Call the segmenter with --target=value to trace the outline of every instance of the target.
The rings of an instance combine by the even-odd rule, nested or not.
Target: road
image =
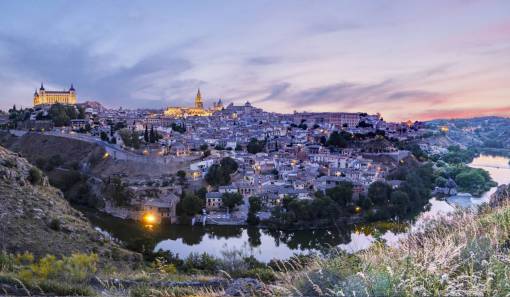
[[[51,136],[68,138],[96,144],[104,148],[109,155],[116,160],[126,160],[138,162],[149,163],[157,163],[162,165],[166,165],[179,160],[174,156],[146,156],[138,154],[122,148],[118,145],[113,144],[105,142],[98,138],[90,135],[78,133],[65,133],[58,131],[48,131],[46,132],[29,132],[31,133],[35,133],[43,135],[49,135]],[[10,133],[17,136],[21,136],[28,132],[25,131],[15,130],[11,130]]]

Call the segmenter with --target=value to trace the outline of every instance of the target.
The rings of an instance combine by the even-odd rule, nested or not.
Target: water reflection
[[[432,198],[430,202],[430,208],[419,215],[414,221],[400,224],[385,222],[374,224],[347,225],[327,230],[306,230],[298,231],[266,230],[255,228],[245,228],[226,226],[191,226],[163,224],[154,226],[150,232],[138,223],[126,221],[91,212],[86,212],[93,223],[100,228],[125,243],[128,248],[139,251],[150,250],[169,250],[184,258],[193,252],[201,253],[205,252],[217,256],[221,256],[221,251],[228,249],[243,249],[262,261],[268,261],[272,259],[285,259],[296,253],[307,253],[316,252],[329,247],[336,246],[348,252],[355,252],[366,248],[376,240],[382,240],[393,246],[410,231],[419,230],[428,221],[440,214],[446,214],[452,212],[455,208],[450,201],[443,201]],[[474,160],[469,166],[486,169],[498,184],[510,182],[510,167],[508,163],[508,158],[483,155]],[[461,201],[455,201],[462,205],[475,205],[487,201],[495,188],[479,198],[465,198]]]

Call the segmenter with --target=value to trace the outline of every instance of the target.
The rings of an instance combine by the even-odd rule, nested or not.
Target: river
[[[430,200],[431,208],[419,215],[414,222],[403,224],[368,224],[344,226],[340,228],[327,230],[285,231],[272,231],[254,228],[223,226],[192,226],[164,224],[149,229],[136,222],[126,221],[95,212],[90,212],[86,214],[98,229],[125,243],[127,247],[138,250],[145,249],[171,251],[183,259],[191,253],[206,253],[217,256],[221,256],[223,251],[230,250],[241,250],[256,257],[258,260],[266,262],[272,259],[286,259],[295,254],[306,254],[319,251],[324,248],[337,247],[348,252],[355,252],[368,247],[376,239],[383,239],[390,245],[394,245],[407,234],[408,230],[415,230],[421,226],[428,220],[441,213],[445,214],[451,212],[456,208],[452,205],[467,207],[480,204],[487,201],[496,188],[494,187],[480,198],[458,197],[444,201],[433,198]],[[473,160],[470,166],[487,170],[495,181],[501,184],[510,182],[510,173],[509,158],[486,155],[482,155]]]

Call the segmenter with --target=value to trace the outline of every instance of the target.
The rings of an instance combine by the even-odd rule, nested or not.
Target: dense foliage
[[[237,170],[238,166],[237,162],[233,159],[229,157],[224,157],[220,162],[220,164],[214,164],[209,168],[207,173],[205,177],[205,181],[212,186],[229,185],[231,178],[229,176]]]
[[[118,132],[125,146],[130,147],[135,149],[139,149],[140,147],[140,136],[138,132],[136,131],[131,130],[127,128],[124,128],[118,131]]]
[[[317,192],[314,199],[299,199],[287,196],[283,199],[281,204],[273,210],[270,224],[289,226],[330,226],[340,220],[356,216],[368,221],[385,220],[410,217],[422,210],[428,203],[433,182],[433,173],[432,166],[428,163],[421,165],[411,160],[401,164],[389,177],[402,181],[400,186],[395,189],[385,182],[379,181],[372,183],[369,187],[367,196],[360,194],[358,199],[353,199],[353,185],[349,182],[339,182],[336,187],[328,189],[324,192]]]
[[[247,146],[247,151],[252,154],[257,154],[255,153],[263,152],[265,149],[265,141],[258,141],[257,139],[253,138],[249,141],[249,142]]]

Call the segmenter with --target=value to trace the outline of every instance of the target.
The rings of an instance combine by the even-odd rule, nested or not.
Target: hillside
[[[13,253],[28,251],[37,256],[42,256],[46,254],[63,255],[70,255],[76,252],[88,253],[95,252],[104,259],[109,259],[113,253],[117,253],[116,258],[130,261],[139,259],[138,255],[119,248],[118,246],[104,239],[102,235],[94,229],[80,212],[72,208],[64,198],[60,190],[50,186],[46,177],[26,160],[0,146],[0,216],[2,223],[0,229],[1,245],[7,251]]]

